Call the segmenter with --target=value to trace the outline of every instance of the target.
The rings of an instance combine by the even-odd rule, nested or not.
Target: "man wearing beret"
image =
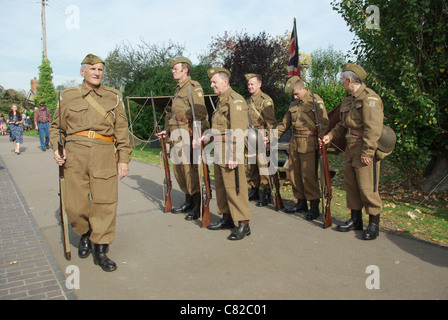
[[[316,124],[320,123],[323,133],[327,131],[329,122],[325,106],[323,100],[316,94],[314,94],[314,101],[312,94],[305,86],[304,82],[299,77],[295,76],[289,79],[285,87],[285,92],[292,94],[294,99],[291,103],[289,108],[282,121],[277,127],[279,138],[292,127],[292,136],[289,145],[289,169],[293,192],[295,199],[297,199],[297,203],[294,207],[286,208],[284,211],[289,214],[297,212],[307,213],[306,220],[313,220],[319,216],[320,193],[317,175],[317,158],[318,146]],[[307,201],[310,201],[309,211]],[[316,113],[318,117],[316,122],[315,115]]]
[[[66,182],[65,204],[69,220],[74,231],[81,236],[78,249],[79,258],[87,258],[92,250],[95,265],[100,265],[104,271],[114,271],[117,267],[115,262],[108,258],[106,254],[109,246],[114,240],[116,225],[116,214],[118,198],[118,177],[121,179],[128,175],[130,158],[132,150],[129,144],[127,119],[119,92],[102,84],[105,63],[97,56],[89,53],[81,63],[81,75],[84,79],[83,83],[78,87],[69,88],[61,93],[59,104],[50,128],[50,141],[56,163],[60,166],[64,166],[64,175]],[[64,147],[62,158],[58,152],[58,143],[61,134]]]
[[[172,155],[174,151],[175,156],[170,158],[175,161],[173,168],[175,176],[180,188],[185,193],[185,203],[179,207],[173,209],[171,213],[181,213],[190,211],[185,218],[187,220],[194,220],[200,218],[201,202],[201,194],[198,170],[198,165],[193,158],[192,140],[193,134],[193,107],[196,122],[200,122],[200,128],[203,132],[207,129],[208,115],[205,103],[203,90],[199,82],[192,80],[190,76],[192,65],[191,61],[184,57],[177,57],[170,60],[170,65],[173,77],[177,81],[177,85],[174,96],[170,112],[167,113],[165,130],[159,133],[158,136],[163,137],[170,136]],[[189,150],[189,155],[183,155],[184,150]]]
[[[49,136],[50,138],[49,128],[51,120],[51,115],[49,110],[46,106],[45,102],[42,102],[39,109],[36,109],[34,116],[34,120],[35,126],[38,130],[39,138],[42,152],[49,148]]]
[[[245,75],[247,81],[248,90],[251,95],[251,97],[246,100],[249,110],[250,125],[257,129],[264,130],[268,134],[268,138],[271,130],[276,128],[277,124],[275,117],[273,100],[261,90],[262,82],[262,75],[250,73]],[[259,206],[267,206],[271,198],[271,191],[268,175],[260,175],[260,168],[264,167],[267,171],[267,164],[260,164],[256,153],[255,157],[255,161],[251,161],[251,155],[248,155],[249,159],[247,167],[248,173],[248,179],[250,188],[249,195],[249,200],[259,200],[256,205]],[[259,191],[260,186],[263,190],[262,195],[260,200]],[[252,146],[256,151],[257,146]]]
[[[248,196],[248,187],[245,174],[244,149],[244,136],[249,125],[248,116],[248,108],[244,98],[233,90],[230,86],[230,71],[223,68],[211,68],[207,72],[211,82],[211,86],[219,98],[216,108],[212,116],[212,128],[215,152],[215,159],[214,170],[218,213],[223,217],[216,223],[207,227],[211,230],[234,229],[227,239],[232,240],[240,240],[251,234],[249,223],[251,217]],[[203,136],[204,141],[208,141],[211,137]],[[234,227],[236,222],[238,226]]]
[[[383,104],[381,98],[371,89],[366,87],[364,81],[367,75],[362,67],[348,62],[343,68],[342,81],[345,89],[349,94],[342,100],[340,111],[340,121],[322,141],[327,144],[335,137],[345,136],[347,143],[345,154],[344,183],[346,192],[347,207],[351,209],[351,218],[344,224],[337,227],[338,231],[363,230],[362,209],[363,206],[369,217],[369,224],[363,234],[363,239],[368,240],[375,239],[379,234],[379,221],[382,205],[378,189],[380,162],[374,159],[379,139],[381,135],[383,126]]]

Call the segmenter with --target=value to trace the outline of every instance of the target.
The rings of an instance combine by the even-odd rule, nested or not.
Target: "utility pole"
[[[46,26],[45,7],[46,3],[45,5],[46,0],[42,0],[42,28],[43,46],[43,58],[46,60],[48,60],[47,55],[47,49],[46,30]]]

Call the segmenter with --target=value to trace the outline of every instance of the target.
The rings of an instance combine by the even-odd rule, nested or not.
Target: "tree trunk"
[[[437,192],[448,190],[448,153],[446,153],[441,155],[437,156],[431,160],[425,169],[424,175],[425,181],[422,183],[421,188],[424,192],[439,191]]]

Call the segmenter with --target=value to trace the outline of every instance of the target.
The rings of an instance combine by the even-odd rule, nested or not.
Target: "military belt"
[[[308,135],[315,136],[318,134],[314,131],[307,131],[297,130],[293,130],[293,134],[296,135]]]
[[[363,129],[350,129],[350,132],[349,133],[355,136],[362,137],[363,135]]]
[[[82,131],[72,134],[75,135],[83,136],[93,139],[97,139],[105,141],[112,142],[114,141],[114,137],[112,136],[105,136],[95,132],[96,131]]]

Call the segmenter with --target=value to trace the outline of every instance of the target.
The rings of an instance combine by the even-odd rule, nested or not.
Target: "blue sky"
[[[141,39],[152,44],[167,45],[170,40],[186,47],[186,54],[195,64],[198,54],[205,52],[213,37],[223,35],[225,31],[233,33],[245,31],[252,36],[263,31],[272,36],[281,35],[292,30],[294,17],[296,18],[299,40],[299,50],[308,53],[320,48],[326,49],[331,44],[335,50],[340,50],[346,53],[350,50],[353,36],[342,17],[331,7],[330,0],[230,0],[226,1],[204,0],[181,1],[131,0],[125,1],[49,0],[46,9],[48,59],[51,61],[55,86],[73,80],[81,83],[82,79],[79,74],[80,62],[90,52],[105,58],[116,46],[125,41],[133,45],[141,44]],[[41,63],[42,55],[42,47],[41,0],[0,0],[2,16],[0,23],[0,85],[7,89],[11,88],[28,92],[30,88],[30,80],[39,75],[38,67]]]

